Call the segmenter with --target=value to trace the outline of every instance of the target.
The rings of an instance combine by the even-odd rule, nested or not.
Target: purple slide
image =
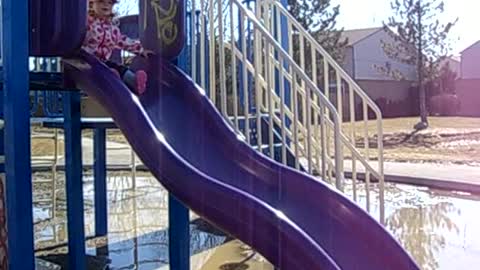
[[[281,270],[353,269],[378,270],[392,269],[396,270],[419,269],[411,258],[385,229],[354,203],[315,178],[286,167],[260,154],[239,139],[198,86],[194,84],[188,76],[164,60],[151,59],[149,65],[149,82],[147,92],[141,97],[134,96],[108,68],[92,56],[82,52],[76,58],[64,60],[66,71],[78,87],[94,98],[107,109],[138,155],[165,188],[191,209],[223,230],[253,247]]]

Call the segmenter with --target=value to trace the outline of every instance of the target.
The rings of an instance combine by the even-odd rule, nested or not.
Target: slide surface
[[[200,88],[194,84],[188,76],[171,64],[159,59],[149,59],[149,81],[146,93],[140,97],[133,95],[109,69],[92,56],[82,52],[75,59],[65,59],[66,74],[71,77],[78,87],[97,100],[111,115],[143,162],[168,190],[191,209],[223,230],[255,248],[273,264],[283,270],[313,269],[351,269],[386,270],[419,269],[411,258],[385,229],[355,204],[317,179],[286,167],[260,154],[246,144],[223,119]]]

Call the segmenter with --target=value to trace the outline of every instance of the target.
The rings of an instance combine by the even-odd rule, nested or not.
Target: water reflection
[[[480,265],[480,219],[478,213],[480,206],[480,199],[466,194],[432,191],[427,189],[402,185],[387,184],[385,197],[386,205],[386,227],[410,253],[420,266],[424,270],[443,269],[472,269],[472,265]],[[87,241],[88,253],[92,255],[104,255],[111,259],[110,269],[167,269],[168,259],[168,234],[166,230],[168,223],[168,198],[167,193],[150,174],[139,174],[135,181],[127,173],[110,173],[108,178],[109,212],[109,238],[92,238]],[[35,244],[38,256],[49,256],[59,263],[65,262],[66,245],[67,235],[65,217],[65,196],[63,175],[59,174],[55,193],[52,192],[52,184],[48,182],[38,182],[37,179],[48,179],[50,174],[35,174],[34,191]],[[191,237],[191,253],[197,255],[192,258],[192,270],[210,270],[225,269],[233,265],[243,267],[248,266],[250,270],[273,269],[259,254],[252,256],[253,252],[238,241],[234,241],[204,221],[197,219],[192,212]],[[94,216],[92,176],[87,175],[84,180],[86,233],[91,236],[94,232]],[[360,205],[365,205],[364,185],[359,184],[358,200]],[[378,201],[378,193],[376,187],[372,185],[372,202]],[[372,205],[372,211],[378,210],[378,205]],[[247,262],[238,264],[247,258]],[[54,193],[56,198],[52,200]]]
[[[458,236],[459,232],[459,228],[454,222],[449,214],[458,211],[452,203],[446,202],[439,202],[439,203],[428,205],[418,205],[418,207],[408,207],[395,210],[386,220],[386,226],[396,237],[405,248],[410,251],[411,255],[415,258],[417,263],[425,270],[433,270],[439,268],[439,264],[435,256],[446,247],[446,236],[451,232]]]
[[[111,263],[108,269],[156,269],[168,265],[168,194],[150,174],[138,175],[134,181],[127,173],[111,173],[108,178],[109,220],[109,233],[108,238],[94,238],[87,241],[88,254],[108,256]],[[67,250],[66,246],[67,234],[65,204],[64,177],[61,173],[57,180],[56,199],[54,203],[50,183],[46,181],[34,181],[35,240],[37,255],[65,267]],[[231,239],[205,222],[196,218],[192,214],[191,235],[191,254],[197,254],[220,245]],[[94,225],[93,188],[92,177],[87,175],[85,179],[84,193],[85,197],[85,213],[86,235],[94,235]],[[89,257],[89,269],[102,269],[107,261],[99,259],[100,257]],[[49,174],[42,173],[34,175],[35,179],[48,179]],[[199,269],[201,265],[192,265],[193,269]]]
[[[469,263],[473,262],[480,263],[480,224],[480,219],[475,218],[477,210],[480,206],[480,202],[476,196],[443,191],[436,191],[425,188],[393,184],[386,184],[385,196],[386,220],[385,226],[411,255],[422,269],[426,270],[449,269],[470,269]],[[360,187],[359,205],[365,206],[364,183]],[[378,190],[376,186],[372,185],[374,192],[373,196],[377,198],[371,201],[378,201]],[[373,209],[378,209],[378,205],[374,205]]]

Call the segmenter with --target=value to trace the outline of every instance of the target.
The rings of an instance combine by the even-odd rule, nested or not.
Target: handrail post
[[[34,269],[34,247],[32,201],[31,166],[30,133],[29,84],[28,64],[29,50],[29,29],[28,20],[29,0],[3,0],[2,4],[2,59],[4,71],[4,100],[5,140],[5,158],[7,214],[9,269]]]

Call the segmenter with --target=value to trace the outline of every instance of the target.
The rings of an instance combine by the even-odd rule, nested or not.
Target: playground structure
[[[145,47],[156,52],[157,56],[147,60],[135,58],[132,67],[146,67],[151,78],[146,95],[136,98],[98,59],[77,50],[81,43],[86,13],[86,1],[79,0],[61,4],[42,1],[3,1],[2,4],[5,143],[5,161],[9,258],[10,269],[32,269],[34,257],[31,200],[26,194],[31,193],[29,88],[62,91],[62,117],[51,126],[65,130],[69,249],[70,269],[85,269],[85,245],[82,185],[81,128],[101,126],[95,133],[97,143],[95,177],[96,235],[107,235],[104,144],[106,128],[117,127],[121,129],[142,161],[172,194],[170,202],[170,263],[172,269],[188,270],[188,211],[183,204],[229,233],[255,248],[280,269],[351,269],[357,265],[370,269],[381,269],[386,265],[394,265],[401,269],[417,269],[412,260],[382,227],[352,202],[306,174],[316,174],[342,192],[344,183],[344,159],[347,155],[352,164],[353,196],[356,201],[357,170],[362,167],[365,172],[367,212],[371,204],[369,185],[372,177],[379,181],[379,220],[383,221],[383,170],[381,114],[377,107],[342,69],[288,13],[279,1],[188,1],[140,0],[140,16],[123,19],[123,30],[135,29],[128,34],[140,37]],[[79,88],[107,109],[115,122],[81,119]],[[28,72],[29,57],[63,57],[63,72]],[[371,125],[369,118],[373,118],[377,147],[376,153],[369,149]],[[376,169],[369,164],[372,155],[379,163]],[[355,108],[360,104],[363,114],[357,117]],[[208,196],[217,197],[215,205],[208,201]],[[274,238],[264,232],[274,232]],[[183,72],[173,65],[173,60]]]

